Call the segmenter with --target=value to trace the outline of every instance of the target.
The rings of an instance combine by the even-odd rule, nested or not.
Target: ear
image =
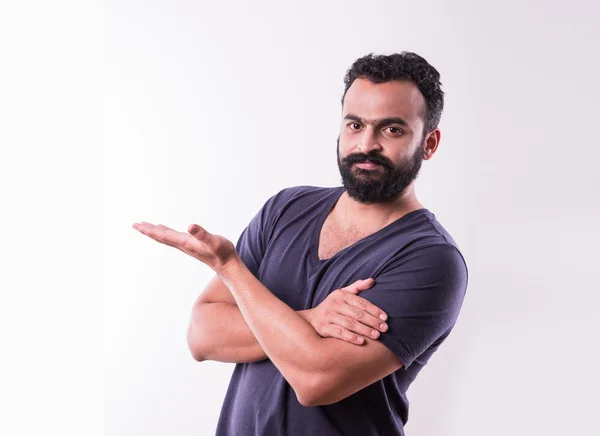
[[[425,140],[425,147],[423,159],[428,160],[433,156],[437,149],[439,145],[441,134],[439,127],[429,132]]]

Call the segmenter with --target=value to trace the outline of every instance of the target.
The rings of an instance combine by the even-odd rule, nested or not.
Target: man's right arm
[[[232,363],[254,362],[266,359],[266,355],[245,322],[229,290],[219,277],[215,275],[194,303],[187,333],[187,341],[189,349],[194,359],[198,361],[209,360]],[[309,310],[303,310],[297,312],[305,317]]]
[[[243,363],[260,361],[268,358],[246,323],[230,291],[218,275],[214,276],[194,303],[187,334],[188,347],[194,359],[198,361],[209,360],[231,363]],[[380,320],[383,311],[357,294],[370,288],[375,282],[368,280],[358,280],[350,285],[333,292],[315,308],[297,311],[315,330],[320,336],[340,339],[347,342],[359,345],[364,343],[363,338],[375,339],[379,337],[379,331],[383,332],[387,330],[387,325]]]

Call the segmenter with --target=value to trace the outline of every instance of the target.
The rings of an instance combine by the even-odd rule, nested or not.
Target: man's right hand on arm
[[[209,283],[194,304],[187,333],[188,348],[196,361],[211,360],[234,363],[254,362],[266,359],[266,355],[245,322],[229,290],[219,277],[215,276]],[[380,317],[384,312],[356,294],[373,286],[374,279],[359,280],[348,286],[334,291],[320,304],[314,308],[297,312],[310,323],[320,336],[336,338],[358,345],[365,342],[359,339],[364,336],[374,340],[380,335],[372,336],[372,330],[387,331],[387,326]]]

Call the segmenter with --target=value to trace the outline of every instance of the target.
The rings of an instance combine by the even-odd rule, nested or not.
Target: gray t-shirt
[[[408,213],[380,230],[339,251],[325,261],[318,258],[318,239],[324,221],[343,191],[343,187],[328,188],[307,186],[285,188],[269,199],[241,234],[236,246],[239,255],[251,272],[277,297],[296,311],[316,307],[333,291],[361,279],[375,278],[375,286],[358,294],[387,312],[389,329],[378,338],[405,364],[401,369],[336,403],[324,406],[306,407],[299,403],[293,390],[270,360],[236,365],[222,408],[217,429],[218,436],[335,436],[404,435],[403,428],[408,418],[408,403],[406,391],[419,372],[451,331],[457,319],[467,287],[468,273],[465,262],[454,241],[429,210],[421,209]]]

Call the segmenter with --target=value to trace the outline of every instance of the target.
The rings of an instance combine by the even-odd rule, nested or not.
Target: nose
[[[360,151],[366,154],[370,153],[373,150],[381,150],[381,146],[378,142],[378,139],[374,129],[366,128],[363,133],[361,137],[359,142],[358,147]]]

